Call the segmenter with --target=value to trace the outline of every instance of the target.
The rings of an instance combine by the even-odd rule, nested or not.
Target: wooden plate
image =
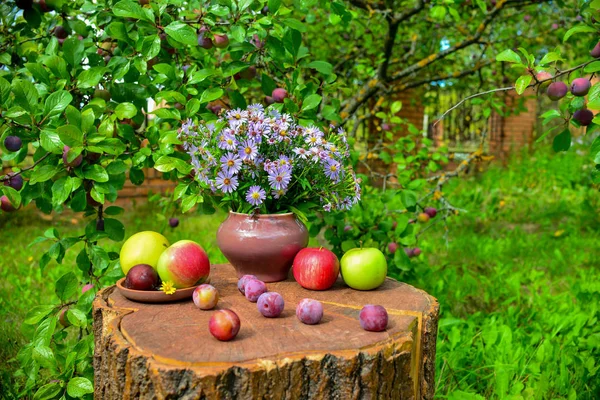
[[[124,278],[122,278],[115,284],[123,296],[133,301],[147,303],[165,303],[178,301],[191,298],[194,290],[198,285],[182,289],[178,289],[171,295],[166,294],[162,291],[158,290],[145,291],[130,289],[123,286]]]

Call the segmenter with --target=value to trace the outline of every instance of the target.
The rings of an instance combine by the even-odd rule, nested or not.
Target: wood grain
[[[433,394],[438,304],[433,297],[409,285],[389,279],[375,291],[362,292],[346,288],[340,278],[331,290],[320,292],[305,290],[292,280],[267,284],[269,290],[278,292],[285,298],[286,306],[281,318],[270,319],[262,317],[254,304],[249,302],[237,291],[235,270],[229,265],[214,265],[211,272],[211,282],[219,290],[221,298],[217,308],[231,308],[240,316],[241,328],[237,338],[230,342],[219,342],[208,333],[208,321],[212,312],[197,309],[191,301],[166,304],[146,304],[133,302],[123,297],[113,286],[99,292],[94,304],[95,358],[95,398],[100,399],[328,399],[431,399]],[[390,321],[387,331],[378,333],[361,330],[358,320],[358,313],[364,304],[381,304],[388,310]],[[323,302],[325,313],[321,323],[314,326],[301,324],[295,316],[295,306],[302,298],[313,298]]]

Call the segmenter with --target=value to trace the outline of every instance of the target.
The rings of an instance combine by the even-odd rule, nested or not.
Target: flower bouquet
[[[308,234],[305,226],[297,217],[305,220],[304,213],[316,210],[347,210],[360,199],[361,190],[359,182],[349,163],[349,151],[345,131],[332,127],[326,132],[314,126],[305,127],[295,122],[289,114],[283,114],[274,109],[266,110],[256,103],[245,110],[237,109],[225,112],[216,121],[195,125],[190,119],[182,125],[178,135],[189,157],[202,196],[216,199],[221,207],[231,210],[228,220],[222,224],[217,235],[219,246],[224,254],[236,268],[239,274],[252,273],[268,281],[285,279],[294,255],[308,243]],[[265,259],[277,266],[278,273],[268,276],[264,272]]]

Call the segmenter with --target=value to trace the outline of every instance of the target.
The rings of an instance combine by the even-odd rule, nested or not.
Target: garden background
[[[382,249],[388,258],[390,276],[425,290],[441,301],[436,367],[436,397],[452,399],[595,399],[600,397],[600,297],[598,191],[598,120],[585,127],[573,116],[580,109],[600,110],[600,85],[594,80],[600,64],[589,54],[598,41],[600,1],[423,0],[369,1],[204,1],[20,0],[0,3],[0,124],[2,169],[1,180],[9,185],[16,173],[26,180],[20,189],[5,184],[0,190],[18,211],[0,213],[0,396],[7,398],[91,398],[92,371],[91,301],[96,291],[122,277],[117,255],[124,238],[142,230],[162,231],[171,242],[188,237],[203,245],[214,264],[225,261],[215,244],[215,231],[226,216],[210,198],[203,197],[190,172],[189,157],[178,147],[177,130],[187,118],[210,121],[222,111],[258,102],[267,105],[275,88],[286,88],[287,98],[270,106],[291,114],[305,125],[344,127],[349,133],[354,167],[363,181],[363,201],[348,212],[306,214],[313,242],[340,253],[361,243]],[[580,75],[594,82],[587,98],[569,95],[557,103],[547,98],[545,79],[569,82]],[[438,207],[438,217],[427,222],[411,223],[425,206]],[[4,143],[8,136],[18,136],[24,145],[10,152]],[[69,306],[69,328],[58,324],[58,314]],[[410,259],[401,248],[420,247],[422,254]],[[175,229],[167,224],[172,216],[181,221]],[[81,288],[90,282],[94,289],[81,294]],[[389,243],[398,243],[400,250],[390,251]],[[83,162],[69,167],[81,154]],[[552,78],[540,78],[542,69]]]

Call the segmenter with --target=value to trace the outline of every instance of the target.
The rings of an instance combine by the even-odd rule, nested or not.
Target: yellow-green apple
[[[305,248],[299,251],[294,259],[292,269],[295,280],[304,288],[312,290],[326,290],[332,287],[338,277],[340,268],[337,256],[329,250],[322,248]]]
[[[385,280],[387,273],[387,263],[384,255],[378,248],[356,248],[350,250],[344,254],[340,261],[342,278],[349,287],[359,290],[371,290],[380,286]]]
[[[158,261],[157,270],[159,276],[163,282],[170,281],[176,289],[190,287],[198,283],[203,283],[208,278],[210,271],[210,264],[208,256],[202,247],[198,244],[189,240],[182,240],[173,244],[162,253]]]
[[[120,263],[124,274],[127,275],[128,271],[134,266],[140,264],[147,264],[156,269],[157,268],[158,260],[161,255],[169,246],[169,242],[164,236],[159,233],[151,231],[144,231],[132,235],[122,246],[120,254]]]

